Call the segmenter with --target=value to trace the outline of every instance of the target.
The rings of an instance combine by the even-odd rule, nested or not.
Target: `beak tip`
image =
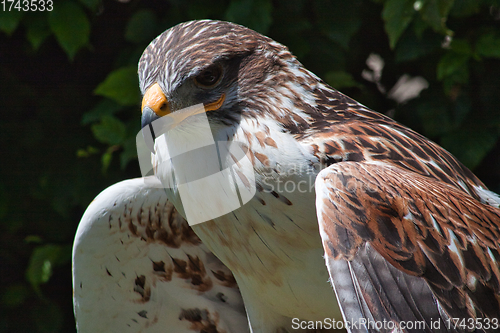
[[[154,142],[156,138],[155,134],[153,130],[153,126],[151,126],[152,122],[160,118],[152,109],[146,106],[143,110],[141,121],[141,130],[145,141],[147,146],[153,154],[154,152]]]
[[[150,124],[154,121],[160,118],[150,107],[146,106],[143,109],[141,120],[141,129]]]

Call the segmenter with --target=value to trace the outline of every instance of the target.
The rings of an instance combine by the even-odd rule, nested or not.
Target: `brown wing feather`
[[[318,112],[312,116],[312,124],[298,139],[312,146],[313,153],[323,166],[346,161],[363,162],[361,161],[373,162],[380,161],[442,181],[468,193],[477,200],[481,200],[475,189],[484,185],[473,173],[446,150],[418,133],[400,124],[391,118],[367,108],[354,100],[327,86],[319,85],[315,91]]]
[[[396,167],[381,163],[344,162],[330,166],[319,174],[316,184],[318,215],[326,256],[335,260],[344,259],[356,263],[358,251],[368,244],[389,263],[403,273],[425,279],[442,307],[451,317],[474,318],[500,318],[500,273],[499,269],[500,251],[500,209],[483,204],[462,191],[445,183]],[[427,304],[418,304],[424,309]]]
[[[364,243],[350,261],[338,260],[327,257],[327,263],[333,284],[345,318],[347,322],[352,323],[350,333],[370,332],[395,332],[391,329],[398,325],[402,329],[398,332],[425,333],[458,332],[449,324],[447,315],[441,314],[440,309],[431,289],[425,280],[419,277],[407,274],[393,266],[378,253],[369,243]],[[366,324],[361,326],[362,318],[366,319]],[[385,323],[384,327],[376,326]]]

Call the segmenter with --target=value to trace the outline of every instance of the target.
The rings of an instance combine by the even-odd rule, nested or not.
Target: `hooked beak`
[[[153,83],[146,91],[143,98],[141,109],[142,113],[141,124],[143,135],[149,149],[154,153],[154,141],[156,138],[153,128],[152,123],[153,122],[161,117],[171,113],[171,109],[168,101],[165,95],[161,89],[158,83]],[[225,95],[223,92],[219,99],[214,102],[210,103],[204,105],[205,112],[217,110],[221,107],[225,100]],[[149,126],[149,131],[144,127]]]
[[[171,113],[169,104],[165,96],[157,82],[147,89],[142,101],[141,112],[142,110],[141,128],[151,124],[155,120],[159,119],[160,117]]]

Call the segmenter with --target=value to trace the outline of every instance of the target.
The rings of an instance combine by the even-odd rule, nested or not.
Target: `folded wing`
[[[421,322],[422,327],[407,327],[407,332],[467,332],[481,327],[486,332],[497,331],[500,317],[500,209],[479,202],[464,192],[442,182],[396,167],[380,163],[354,162],[341,162],[333,165],[321,172],[316,180],[317,212],[326,261],[344,316],[347,320],[365,318],[375,322],[390,321],[394,324]],[[371,330],[364,327],[352,332],[393,332],[389,329]],[[461,323],[453,318],[465,318]]]

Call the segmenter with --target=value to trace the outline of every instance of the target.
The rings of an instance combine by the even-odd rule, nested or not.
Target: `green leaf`
[[[481,36],[477,42],[476,47],[476,51],[478,55],[485,57],[500,58],[500,38],[497,34],[493,33],[488,33]]]
[[[471,55],[458,53],[451,51],[449,51],[441,58],[437,66],[437,79],[443,82],[445,93],[449,95],[452,90],[452,88],[458,84],[464,84],[468,82],[469,78],[469,66],[468,61]]]
[[[101,158],[102,168],[102,172],[104,175],[107,171],[111,163],[113,154],[113,151],[107,151],[107,152],[103,154]]]
[[[135,65],[118,69],[110,73],[104,81],[105,82],[100,83],[94,91],[95,94],[110,98],[122,105],[138,105],[140,102],[140,95],[137,71]]]
[[[464,164],[469,168],[472,169],[479,165],[488,152],[494,147],[500,135],[499,131],[493,129],[477,128],[472,129],[462,129],[458,131],[455,131],[443,137],[441,141],[441,144],[454,155]]]
[[[436,137],[448,132],[450,130],[452,122],[446,106],[441,104],[434,101],[423,101],[417,108],[417,113],[420,119],[424,128],[424,135],[431,137]]]
[[[98,153],[99,151],[98,149],[89,145],[86,149],[78,149],[76,155],[77,153],[77,157],[81,158],[85,158],[89,157]]]
[[[10,36],[17,28],[20,22],[24,15],[23,11],[14,10],[10,11],[7,10],[10,3],[6,1],[6,11],[2,10],[1,3],[0,6],[0,31],[4,32]]]
[[[421,17],[425,21],[437,32],[445,33],[451,36],[452,32],[446,27],[446,22],[448,14],[452,7],[455,0],[425,0],[421,1],[423,5],[420,11]]]
[[[453,117],[454,128],[458,128],[464,122],[467,117],[467,116],[472,110],[472,103],[471,99],[468,95],[464,94],[460,94],[457,98],[455,104],[454,102]]]
[[[123,122],[111,115],[107,115],[102,117],[100,123],[94,124],[91,127],[93,133],[96,139],[101,142],[112,145],[118,145],[122,143],[125,138],[126,132],[126,128]]]
[[[394,48],[397,42],[412,20],[414,16],[415,12],[414,6],[415,0],[389,0],[385,2],[384,7],[382,13],[382,17],[384,21],[385,25],[385,29],[388,35],[391,48]]]
[[[44,283],[48,282],[53,272],[53,268],[71,259],[71,248],[68,246],[64,246],[53,244],[48,244],[36,247],[32,253],[26,272],[26,278],[37,292],[40,292],[39,286]]]
[[[442,38],[434,33],[428,33],[420,38],[410,30],[409,33],[405,33],[401,38],[398,43],[396,47],[395,54],[395,58],[397,62],[401,62],[412,61],[417,60],[434,51],[440,48]]]
[[[32,46],[34,50],[37,50],[46,38],[51,34],[46,17],[44,16],[37,15],[32,17],[31,16],[29,20],[25,20],[26,30],[26,37]]]
[[[125,39],[131,42],[136,43],[148,43],[156,36],[157,19],[155,14],[152,10],[146,9],[137,11],[130,19],[125,30]]]
[[[225,14],[225,19],[248,27],[261,33],[266,34],[272,22],[272,4],[270,0],[232,0]]]
[[[327,82],[330,86],[337,88],[336,89],[348,88],[355,87],[360,88],[363,86],[359,83],[355,81],[351,74],[344,71],[331,71],[327,73],[326,72],[325,78]]]
[[[358,31],[361,26],[361,21],[354,18],[353,19],[343,20],[344,21],[339,20],[331,22],[325,33],[330,39],[340,44],[346,51],[349,47],[349,43],[353,35]]]
[[[43,238],[41,236],[37,235],[27,235],[24,240],[27,243],[32,243],[41,244],[43,242]]]
[[[481,1],[475,0],[455,0],[452,8],[450,12],[450,16],[459,17],[465,17],[470,16],[479,12],[481,4]]]
[[[1,304],[6,307],[11,308],[18,307],[22,305],[29,295],[29,291],[26,285],[19,283],[9,285],[5,291],[2,295],[1,300]]]
[[[285,17],[281,17],[281,21],[276,21],[276,25],[273,26],[273,32],[276,36],[280,36],[279,39],[283,44],[288,46],[292,53],[300,59],[304,57],[310,50],[310,46],[311,42],[308,31],[311,31],[312,25],[310,21],[296,13],[287,11]],[[291,11],[295,6],[288,1],[286,9]],[[280,11],[284,9],[279,8]]]
[[[64,320],[63,313],[59,306],[54,302],[50,300],[45,300],[40,304],[35,305],[31,310],[31,315],[35,323],[37,328],[36,332],[41,333],[48,333],[61,332]]]
[[[413,29],[412,29],[417,37],[420,39],[423,37],[424,33],[425,32],[426,32],[429,26],[420,16],[417,16],[413,19],[412,23]],[[441,44],[441,39],[440,42]]]
[[[97,10],[98,7],[102,0],[79,0],[79,2],[83,4],[88,8],[93,10]]]
[[[118,111],[124,108],[123,105],[118,104],[113,100],[108,99],[104,99],[98,103],[94,108],[87,112],[83,114],[81,122],[82,125],[86,125],[100,120],[103,116],[108,115],[112,115]]]
[[[87,45],[89,40],[90,30],[90,24],[84,11],[81,6],[73,2],[68,1],[64,2],[61,2],[54,6],[54,10],[49,13],[49,25],[60,45],[65,51],[69,58],[73,59],[78,50]]]
[[[129,162],[137,159],[137,151],[136,140],[135,136],[131,136],[133,137],[129,137],[124,143],[123,146],[123,150],[120,155],[120,165],[121,169],[125,169]]]
[[[352,37],[359,29],[362,23],[359,12],[359,6],[357,3],[350,1],[339,1],[335,2],[328,0],[317,0],[314,2],[315,6],[315,14],[317,17],[317,24],[322,32],[329,38],[340,45],[345,49],[348,50],[350,41]]]
[[[465,54],[462,54],[454,52],[447,52],[440,60],[437,67],[437,76],[438,80],[442,80],[446,77],[458,72],[462,71],[463,67],[466,66],[467,62],[469,59],[469,55]]]
[[[450,45],[450,49],[454,52],[458,54],[461,54],[469,56],[472,55],[472,47],[466,40],[455,38],[454,37]]]

